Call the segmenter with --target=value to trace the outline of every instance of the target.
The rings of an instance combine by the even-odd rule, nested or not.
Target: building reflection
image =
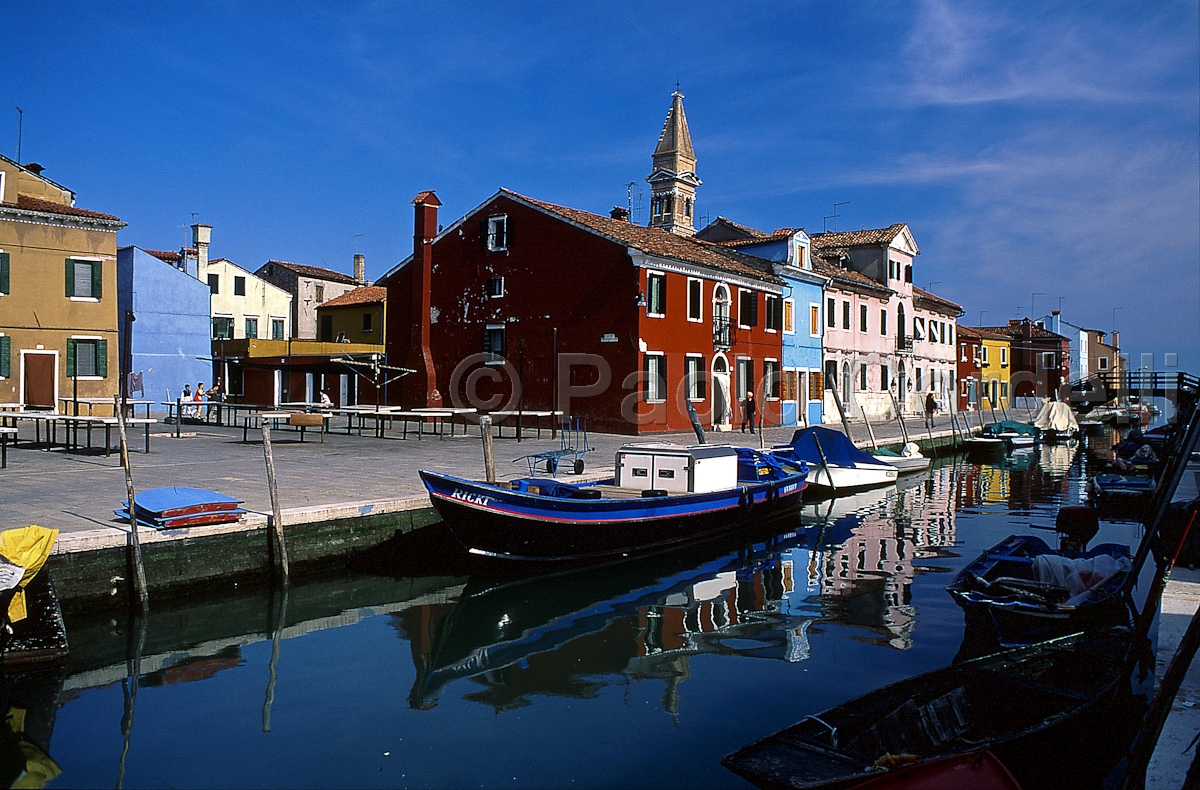
[[[681,685],[690,675],[690,658],[701,653],[800,662],[810,657],[809,627],[816,621],[833,621],[865,630],[866,640],[900,649],[911,647],[916,614],[911,602],[914,563],[955,543],[953,467],[944,467],[899,488],[893,487],[807,506],[789,531],[768,541],[699,562],[693,557],[659,558],[543,578],[496,582],[472,579],[456,604],[418,607],[394,614],[396,627],[410,642],[417,678],[408,700],[414,708],[433,708],[444,688],[468,678],[479,687],[462,696],[501,711],[530,705],[535,695],[592,698],[606,685],[651,680],[664,682],[663,709],[677,715]]]

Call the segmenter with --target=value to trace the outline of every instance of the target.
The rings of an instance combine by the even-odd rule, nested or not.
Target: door
[[[23,401],[25,408],[33,410],[56,410],[56,383],[57,353],[28,353],[22,352],[22,370]]]
[[[711,423],[714,430],[730,430],[731,413],[729,395],[729,389],[730,383],[727,362],[723,355],[719,354],[713,358],[712,369],[712,406]]]

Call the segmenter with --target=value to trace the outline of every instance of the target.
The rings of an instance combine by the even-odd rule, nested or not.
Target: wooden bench
[[[305,429],[309,427],[315,427],[320,428],[321,443],[323,444],[326,425],[327,415],[316,413],[291,413],[288,418],[288,426],[299,427],[300,431],[300,441],[303,442],[304,438]]]

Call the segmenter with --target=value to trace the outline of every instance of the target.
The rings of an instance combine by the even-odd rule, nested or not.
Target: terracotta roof
[[[159,250],[143,249],[142,251],[152,256],[165,262],[175,264],[179,263],[181,256],[178,251],[165,251]]]
[[[318,309],[329,307],[339,307],[355,305],[381,303],[386,301],[387,288],[380,286],[363,286],[343,294],[335,298],[322,303]]]
[[[722,246],[735,248],[739,247],[754,246],[775,243],[785,240],[802,228],[785,228],[776,230],[769,234],[761,233],[757,236],[747,238],[723,240],[712,242]]]
[[[813,271],[820,275],[826,276],[841,284],[862,289],[866,289],[883,296],[893,293],[890,289],[861,273],[853,270],[848,270],[820,255],[812,255]]]
[[[962,306],[949,300],[935,295],[914,285],[912,289],[914,296],[924,301],[928,301],[940,308],[945,312],[960,315],[964,312]]]
[[[682,102],[683,96],[677,89],[672,95],[672,104],[654,152],[655,156],[678,153],[682,156],[695,160],[695,155]]]
[[[357,282],[353,277],[330,269],[276,260],[270,260],[263,266],[274,265],[293,271],[302,276],[347,284],[353,284]]]
[[[107,220],[120,222],[119,218],[113,215],[60,204],[26,195],[18,195],[17,208],[34,211]]]
[[[783,280],[772,273],[768,262],[724,248],[720,245],[688,237],[679,236],[659,228],[651,228],[576,209],[559,206],[524,196],[502,188],[502,193],[534,206],[561,218],[581,225],[619,242],[657,256],[694,264],[779,285],[786,284]]]
[[[735,229],[745,233],[749,236],[756,237],[766,237],[769,235],[763,231],[746,226],[728,219],[722,216],[718,216],[716,221],[722,222]]]
[[[814,234],[810,237],[813,249],[819,249],[846,248],[856,246],[890,244],[905,226],[905,223],[897,223],[885,228],[838,232],[829,232]]]
[[[1028,324],[1031,338],[1039,339],[1068,340],[1067,338],[1044,328],[1026,319],[1011,319],[1006,326],[998,327],[985,327],[1008,338],[1021,338],[1023,333],[1022,324]]]
[[[424,204],[435,206],[440,206],[442,205],[436,196],[433,190],[426,190],[419,193],[411,202],[413,205]]]
[[[996,340],[1011,340],[1010,336],[986,327],[974,327],[959,325],[957,331],[960,339],[970,339],[979,340],[983,339]]]

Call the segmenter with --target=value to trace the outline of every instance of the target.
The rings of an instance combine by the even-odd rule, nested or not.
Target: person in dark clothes
[[[937,402],[932,389],[927,393],[924,405],[926,416],[926,426],[932,429],[934,426],[934,418],[937,408]]]
[[[742,405],[742,418],[741,431],[745,432],[748,423],[751,435],[755,433],[755,422],[756,406],[753,391],[748,391]]]

